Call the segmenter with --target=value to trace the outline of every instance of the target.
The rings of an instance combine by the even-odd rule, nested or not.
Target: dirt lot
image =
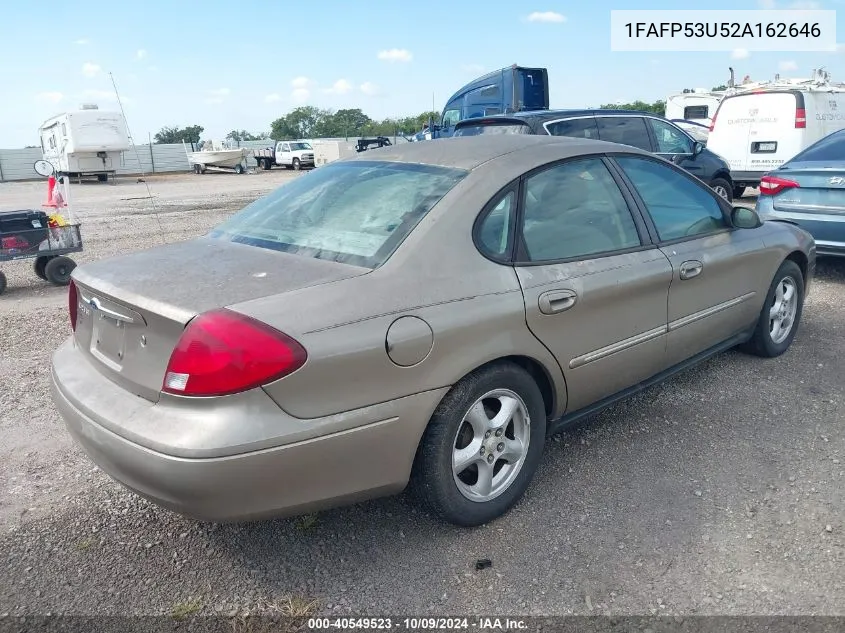
[[[36,279],[29,262],[2,265],[11,286],[0,300],[0,553],[0,614],[89,614],[198,612],[227,614],[284,605],[320,612],[410,613],[617,614],[845,614],[845,261],[821,261],[802,327],[789,354],[769,362],[730,352],[601,414],[582,427],[550,442],[535,484],[515,511],[491,525],[471,531],[445,527],[416,512],[403,496],[298,519],[240,526],[198,524],[147,504],[103,476],[70,441],[48,395],[49,354],[70,331],[65,311],[66,291]],[[150,204],[146,185],[127,178],[115,185],[74,185],[74,202],[84,223],[85,249],[80,262],[197,236],[251,199],[295,175],[276,170],[249,175],[212,174],[149,178],[156,209]],[[0,209],[37,207],[44,198],[44,183],[0,184]],[[475,571],[478,558],[492,559],[492,568]]]

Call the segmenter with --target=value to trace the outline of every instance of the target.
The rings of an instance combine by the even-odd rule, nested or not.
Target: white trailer
[[[43,158],[53,164],[58,175],[65,175],[80,180],[85,176],[96,176],[101,183],[107,181],[110,175],[114,176],[122,161],[122,153],[129,149],[131,145],[124,116],[118,112],[100,111],[96,105],[83,105],[80,110],[60,114],[44,122],[39,129]]]
[[[338,160],[356,155],[355,145],[351,142],[323,140],[318,140],[313,142],[315,166],[320,166]]]

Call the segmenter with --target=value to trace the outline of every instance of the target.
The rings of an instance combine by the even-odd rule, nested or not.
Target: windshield
[[[312,146],[306,142],[291,142],[290,145],[292,151],[303,150],[313,150]]]
[[[453,136],[472,136],[486,134],[529,134],[530,132],[528,125],[520,123],[510,123],[506,124],[487,124],[471,125],[464,127],[457,128]]]
[[[796,155],[788,164],[793,164],[807,162],[826,162],[833,163],[829,166],[840,166],[845,159],[845,131],[839,131],[833,133],[828,136],[823,138]]]
[[[252,203],[211,232],[209,237],[310,257],[372,268],[380,266],[436,203],[455,185],[467,175],[467,171],[426,165],[376,161],[344,161],[323,166],[284,185]]]

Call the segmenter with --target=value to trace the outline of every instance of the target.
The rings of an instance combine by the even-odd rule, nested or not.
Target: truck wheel
[[[300,160],[298,158],[294,158],[292,162],[292,166],[294,170],[299,171],[301,168]]]
[[[245,172],[244,167],[242,164],[239,164],[235,166],[235,173],[239,174],[243,174]]]
[[[45,268],[45,274],[47,281],[55,285],[65,286],[69,284],[72,271],[76,268],[76,263],[70,258],[63,256],[59,256],[47,261]]]
[[[45,268],[47,264],[53,257],[47,256],[40,256],[35,259],[33,266],[34,271],[37,276],[42,279],[46,281],[47,279],[45,272]]]
[[[201,165],[197,164],[194,164],[193,170],[195,174],[201,174]]]
[[[4,273],[0,272],[0,295],[2,295],[5,291],[7,287],[7,281],[6,277]]]
[[[107,182],[108,180],[108,174],[98,174],[97,177],[98,181],[101,182]]]

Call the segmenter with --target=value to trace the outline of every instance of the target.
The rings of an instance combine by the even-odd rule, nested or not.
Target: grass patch
[[[174,619],[181,619],[199,612],[203,605],[202,599],[194,599],[177,603],[176,603],[171,610],[171,614]]]

